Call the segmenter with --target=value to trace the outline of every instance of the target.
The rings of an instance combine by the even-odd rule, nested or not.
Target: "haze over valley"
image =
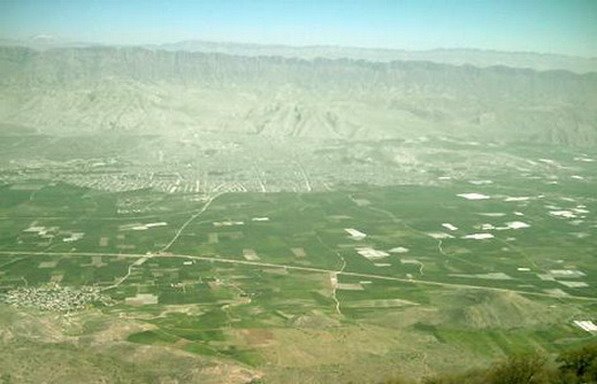
[[[90,14],[86,7],[61,5],[80,34],[61,39],[43,34],[28,39],[23,33],[55,18],[66,32],[69,23],[51,7],[34,1],[11,6],[0,41],[0,383],[466,383],[588,383],[597,380],[596,254],[597,237],[597,62],[581,38],[544,43],[529,32],[523,41],[545,53],[528,52],[512,42],[509,51],[469,43],[472,48],[407,49],[357,44],[378,30],[360,30],[358,2],[347,2],[333,14],[329,3],[307,19],[332,18],[318,28],[333,28],[335,17],[344,17],[358,47],[310,41],[320,30],[295,34],[305,44],[282,44],[257,38],[261,30],[246,28],[247,43],[186,39],[137,43],[122,38],[122,42],[90,43],[107,15],[117,32],[120,8],[108,2],[92,12],[94,22],[89,29],[79,26]],[[187,7],[199,15],[206,3],[165,3],[162,18],[175,14],[183,29]],[[371,2],[363,16],[382,31],[393,26],[384,16],[388,6]],[[131,11],[123,4],[123,14],[140,16],[131,28],[143,32],[142,20],[156,10],[152,1]],[[546,25],[585,8],[557,6]],[[47,18],[21,20],[33,3],[48,13]],[[292,27],[295,19],[269,25],[268,37]],[[232,29],[210,12],[209,25],[222,33]],[[247,5],[236,22],[242,28],[244,17],[269,2]],[[237,8],[211,4],[232,19]],[[401,4],[411,11],[427,15],[425,7]],[[469,8],[453,5],[469,23]],[[445,42],[465,38],[445,31]],[[398,23],[404,36],[415,32]],[[288,1],[289,8],[310,7]],[[160,29],[150,22],[147,33]],[[495,39],[495,47],[511,40]],[[177,34],[173,26],[161,32]]]

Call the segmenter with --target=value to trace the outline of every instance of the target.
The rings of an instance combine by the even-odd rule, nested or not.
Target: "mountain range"
[[[262,135],[268,137],[303,137],[324,140],[382,140],[434,135],[452,136],[470,140],[529,141],[593,147],[597,142],[597,74],[593,70],[594,59],[586,59],[586,70],[567,68],[540,70],[540,64],[530,68],[519,68],[513,65],[541,55],[466,51],[437,51],[413,54],[404,60],[405,51],[317,48],[270,47],[196,42],[151,47],[63,46],[56,44],[48,49],[9,45],[5,40],[0,48],[0,124],[52,134],[77,134],[110,131],[178,135],[201,131]],[[427,59],[429,55],[443,56],[443,61]]]

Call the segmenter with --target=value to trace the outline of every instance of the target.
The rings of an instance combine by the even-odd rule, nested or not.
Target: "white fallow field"
[[[472,192],[470,193],[463,193],[456,195],[463,198],[464,198],[468,200],[483,200],[490,199],[490,196],[479,193],[476,193]]]
[[[367,235],[364,233],[356,229],[352,228],[346,228],[345,231],[349,234],[351,238],[355,240],[359,240],[364,239]]]
[[[481,240],[494,238],[494,235],[490,233],[476,233],[474,234],[466,235],[461,238],[466,239],[468,239]]]
[[[588,320],[576,320],[572,322],[580,328],[588,332],[593,333],[597,333],[597,325],[595,325],[592,321]]]

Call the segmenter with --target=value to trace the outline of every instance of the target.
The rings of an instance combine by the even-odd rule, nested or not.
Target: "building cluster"
[[[494,171],[496,157],[476,149],[459,153],[466,161],[453,162],[445,161],[446,142],[423,148],[416,143],[387,141],[383,143],[361,142],[356,143],[334,142],[330,143],[296,138],[292,140],[278,139],[274,141],[258,136],[244,136],[241,144],[236,137],[223,138],[218,135],[149,147],[115,155],[106,147],[106,156],[94,158],[78,158],[61,161],[36,158],[11,159],[0,168],[0,183],[14,184],[27,180],[50,180],[105,191],[117,192],[147,189],[168,193],[200,194],[211,193],[221,185],[233,186],[236,192],[303,192],[332,190],[346,185],[434,185],[442,181],[465,178]],[[516,168],[517,164],[504,160],[506,166]]]
[[[14,184],[29,180],[50,180],[102,191],[119,192],[148,189],[171,194],[175,193],[192,194],[211,193],[221,185],[231,186],[235,192],[278,192],[282,191],[299,192],[322,191],[333,189],[340,185],[350,185],[367,183],[373,185],[384,185],[409,183],[420,184],[430,183],[429,176],[417,170],[403,168],[384,173],[376,162],[362,163],[351,163],[333,156],[322,158],[316,155],[314,159],[303,158],[299,160],[290,161],[284,156],[254,160],[237,154],[238,158],[232,157],[225,159],[202,159],[193,163],[103,164],[91,167],[82,160],[60,164],[52,163],[33,165],[26,161],[20,164],[13,164],[12,170],[0,170],[0,183]]]
[[[100,303],[105,305],[109,305],[111,299],[102,294],[98,288],[92,287],[78,287],[80,288],[64,287],[55,284],[41,287],[21,287],[11,290],[0,296],[0,301],[21,308],[33,308],[45,311],[69,312],[83,309],[95,303]]]

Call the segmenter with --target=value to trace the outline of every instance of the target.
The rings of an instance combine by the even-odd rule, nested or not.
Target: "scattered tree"
[[[443,374],[424,379],[422,384],[597,384],[597,342],[580,348],[561,353],[555,360],[555,362],[540,354],[531,354],[515,355],[498,362],[486,369],[471,370],[458,374]],[[383,384],[404,384],[409,382],[399,379],[385,381]]]
[[[597,343],[595,343],[578,349],[567,351],[561,354],[556,360],[559,365],[560,374],[567,379],[569,383],[597,383]]]

